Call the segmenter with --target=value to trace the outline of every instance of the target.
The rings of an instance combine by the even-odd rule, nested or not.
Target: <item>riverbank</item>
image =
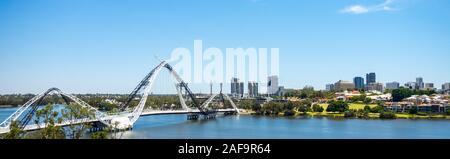
[[[395,119],[407,119],[416,120],[421,119],[425,120],[436,119],[450,119],[450,116],[448,115],[437,114],[433,115],[422,115],[412,114],[400,113],[396,113],[395,115]],[[319,117],[340,118],[346,118],[344,114],[344,113],[321,112],[308,112],[304,113],[300,112],[296,112],[295,115],[291,115],[291,117]],[[380,113],[368,113],[368,114],[365,118],[351,117],[346,117],[349,119],[356,119],[354,118],[363,119],[381,119],[380,117]],[[265,116],[263,115],[257,114],[257,113],[251,110],[247,110],[243,113],[241,112],[240,114],[248,115],[261,116]],[[280,113],[276,115],[271,115],[274,116],[283,117],[287,117],[284,113]]]
[[[12,108],[16,106],[10,105],[0,105],[0,108]]]

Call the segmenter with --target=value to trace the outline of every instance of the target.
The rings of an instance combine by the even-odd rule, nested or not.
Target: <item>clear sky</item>
[[[423,77],[425,82],[432,82],[439,87],[445,82],[450,81],[450,1],[445,0],[245,0],[62,0],[1,0],[0,5],[0,94],[13,93],[39,93],[50,87],[57,87],[69,93],[130,93],[137,83],[159,62],[153,56],[168,57],[173,49],[179,47],[193,48],[193,40],[202,39],[204,47],[217,47],[223,49],[230,47],[280,48],[280,84],[290,88],[299,88],[310,84],[318,89],[324,89],[326,83],[333,83],[339,80],[351,80],[356,76],[364,76],[369,72],[376,72],[378,82],[397,81],[403,83],[414,80],[419,76]],[[197,92],[207,92],[207,83],[204,87],[192,88]]]

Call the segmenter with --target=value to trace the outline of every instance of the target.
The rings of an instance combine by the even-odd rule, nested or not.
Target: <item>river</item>
[[[241,139],[450,139],[450,120],[411,120],[405,119],[387,120],[373,119],[369,120],[355,119],[334,119],[322,117],[320,118],[312,118],[298,117],[294,118],[276,117],[267,117],[246,115],[232,116],[220,116],[214,120],[186,121],[186,115],[158,115],[142,117],[136,122],[132,131],[123,132],[122,138],[155,139]],[[10,115],[17,108],[2,108],[0,111],[0,120],[2,121]]]

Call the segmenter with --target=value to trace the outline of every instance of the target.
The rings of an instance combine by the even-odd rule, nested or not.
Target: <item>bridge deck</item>
[[[156,111],[148,111],[142,112],[141,116],[161,115],[178,114],[201,113],[200,112],[199,110],[172,110],[164,111],[158,110]],[[101,120],[97,119],[77,119],[79,120],[65,121],[61,123],[56,124],[56,126],[63,126],[74,125],[82,123],[98,122]],[[27,125],[24,129],[26,131],[31,131],[40,129],[45,127],[47,126],[43,123],[38,125],[36,124]],[[126,116],[132,113],[127,113],[129,114],[122,114],[110,116],[103,118],[103,120],[110,120],[116,117],[121,116]],[[217,113],[218,112],[233,112],[237,110],[233,109],[218,109]],[[4,129],[0,128],[0,134],[6,133],[9,132],[9,129]]]

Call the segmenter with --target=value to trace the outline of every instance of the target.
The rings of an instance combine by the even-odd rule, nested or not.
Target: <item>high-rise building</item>
[[[257,97],[258,95],[258,83],[256,82],[249,82],[248,85],[248,96],[251,97]]]
[[[342,91],[354,89],[355,87],[354,83],[352,82],[340,80],[334,84],[334,90],[338,91]]]
[[[434,83],[425,83],[424,85],[424,89],[427,90],[435,90],[434,85]]]
[[[244,82],[239,82],[238,92],[237,93],[237,97],[243,97],[244,93]]]
[[[442,85],[442,90],[445,91],[450,91],[450,83],[446,83]]]
[[[374,73],[369,73],[367,74],[366,75],[366,85],[373,83],[376,83],[376,74]]]
[[[239,79],[237,78],[232,78],[231,83],[231,95],[235,97],[243,97],[244,91],[244,84],[243,82],[239,82]]]
[[[231,94],[232,96],[236,96],[238,93],[237,94],[239,87],[238,89],[239,85],[239,79],[237,78],[232,78],[231,81]]]
[[[279,89],[278,80],[278,76],[269,76],[268,79],[267,89],[267,93],[270,95],[274,95],[278,93]]]
[[[384,91],[384,87],[382,83],[371,83],[367,85],[366,86],[366,90],[369,91],[375,91],[382,92]]]
[[[334,84],[327,84],[326,87],[326,91],[333,91],[334,89]]]
[[[416,80],[416,85],[415,89],[424,89],[424,85],[423,78],[421,77],[417,77]]]
[[[364,89],[364,78],[360,77],[355,77],[353,80],[353,82],[355,86],[356,89]]]
[[[386,89],[390,89],[391,90],[395,89],[399,89],[400,85],[400,83],[393,81],[395,82],[392,82],[386,83]]]

